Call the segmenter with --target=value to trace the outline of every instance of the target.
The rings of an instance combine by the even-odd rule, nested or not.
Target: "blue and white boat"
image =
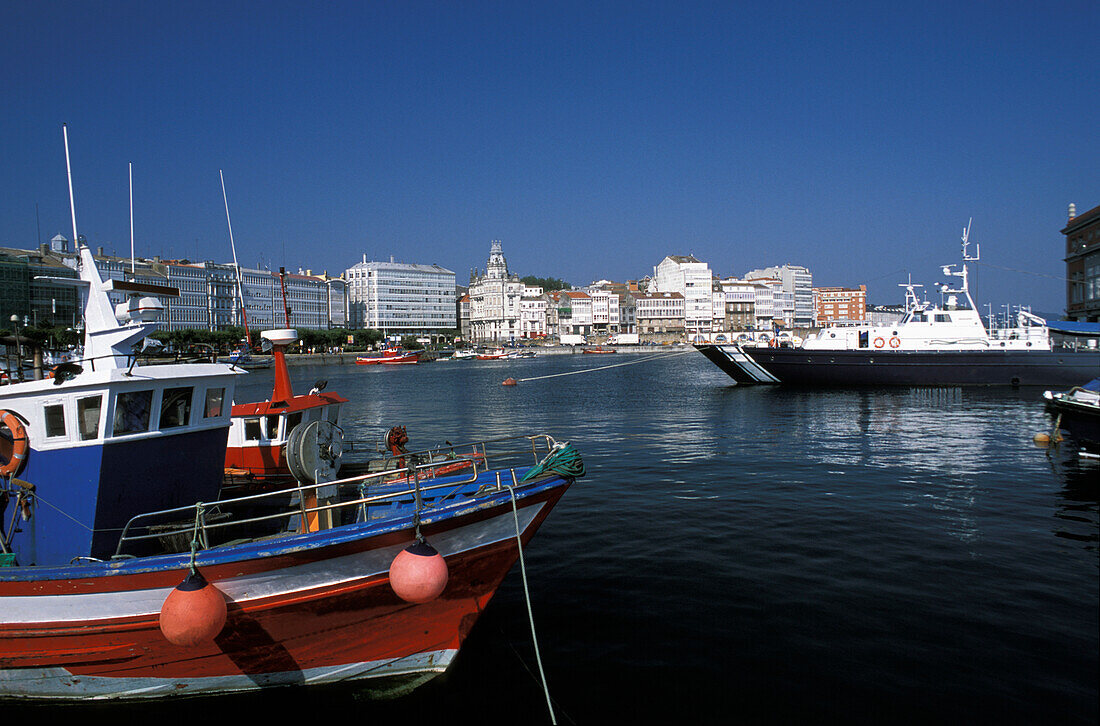
[[[220,490],[237,368],[222,363],[137,365],[160,304],[153,296],[170,290],[100,278],[88,247],[80,246],[78,263],[85,327],[84,357],[56,368],[52,379],[24,380],[19,371],[0,390],[0,699],[59,701],[157,699],[258,690],[270,687],[357,681],[365,691],[393,694],[445,672],[481,612],[546,517],[584,468],[575,449],[542,434],[474,444],[473,454],[464,457],[447,450],[402,453],[361,475],[337,481],[319,475],[336,452],[321,428],[337,426],[330,420],[301,421],[288,442],[296,487],[232,498]],[[130,296],[115,308],[107,295],[112,289]]]

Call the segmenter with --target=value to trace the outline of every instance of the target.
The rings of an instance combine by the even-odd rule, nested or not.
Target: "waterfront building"
[[[858,288],[830,287],[813,288],[813,295],[815,324],[821,326],[854,324],[866,321],[866,286],[861,284]]]
[[[713,315],[712,274],[708,265],[692,256],[671,255],[666,257],[655,269],[654,279],[657,292],[679,293],[684,299],[684,323],[687,334],[710,333],[713,328]]]
[[[770,278],[748,279],[754,286],[756,329],[767,329],[790,328],[795,327],[795,293],[785,290],[782,281]]]
[[[470,317],[470,298],[468,292],[468,288],[460,286],[456,286],[456,317],[459,336],[464,340],[469,341],[471,336]]]
[[[629,293],[629,285],[608,280],[601,280],[592,284],[586,289],[594,299],[594,317],[598,332],[605,332],[610,335],[620,333],[636,333],[636,324],[634,300]],[[606,322],[606,327],[601,330],[600,325]],[[605,305],[607,310],[603,312]]]
[[[542,338],[547,336],[547,309],[549,305],[549,298],[544,292],[542,287],[525,285],[520,300],[520,333],[522,338]]]
[[[632,292],[636,314],[637,330],[640,340],[652,342],[677,342],[684,340],[685,330],[685,298],[680,292],[658,292],[652,293]]]
[[[594,319],[593,300],[588,294],[577,290],[564,290],[557,291],[558,327],[558,335],[574,334],[587,336],[593,332]]]
[[[24,250],[13,248],[0,248],[0,328],[9,328],[11,315],[16,315],[28,325],[35,326],[40,324],[69,326],[75,327],[80,321],[76,288],[35,278],[43,277],[54,278],[58,277],[77,278],[76,270],[64,264],[60,258],[52,254],[49,247],[43,243],[37,250]]]
[[[392,259],[388,262],[368,261],[364,254],[363,261],[345,271],[350,325],[355,328],[371,328],[380,330],[387,334],[409,334],[456,329],[455,276],[453,272],[435,264],[399,263]]]
[[[721,330],[731,331],[752,330],[756,324],[756,307],[757,285],[742,279],[732,277],[714,281],[714,317]]]
[[[808,268],[796,265],[784,264],[785,265],[753,270],[745,274],[745,280],[770,280],[779,282],[783,293],[782,300],[785,301],[789,295],[793,305],[789,322],[784,318],[786,327],[811,328],[814,322],[814,313],[812,275]]]
[[[472,340],[479,343],[500,343],[513,341],[521,335],[520,324],[520,306],[524,285],[515,274],[509,272],[500,241],[493,239],[485,273],[481,274],[475,269],[471,274],[469,291],[470,301],[470,323]]]
[[[1066,319],[1076,321],[1100,322],[1100,206],[1095,207],[1077,217],[1075,205],[1071,204],[1069,208],[1068,223],[1060,232],[1065,235],[1066,291]]]

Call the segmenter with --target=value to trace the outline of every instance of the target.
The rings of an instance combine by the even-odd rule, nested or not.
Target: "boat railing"
[[[338,526],[350,516],[355,523],[368,520],[368,508],[388,507],[394,515],[422,515],[458,499],[501,490],[500,478],[491,479],[475,489],[471,487],[489,468],[489,451],[497,468],[511,469],[514,484],[516,469],[536,464],[556,445],[553,438],[545,434],[506,437],[454,445],[454,448],[471,447],[471,453],[442,457],[438,448],[416,452],[402,452],[403,465],[392,464],[379,471],[372,471],[331,481],[312,483],[297,482],[297,486],[139,514],[129,520],[120,534],[114,559],[135,556],[125,550],[152,547],[160,552],[177,553],[232,542],[238,543]],[[227,534],[242,532],[248,536],[232,539]],[[292,528],[297,517],[297,532]],[[509,444],[523,444],[512,449]]]

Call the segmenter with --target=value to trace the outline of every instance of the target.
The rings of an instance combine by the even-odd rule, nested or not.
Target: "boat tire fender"
[[[24,467],[29,449],[29,439],[24,424],[14,413],[0,408],[0,425],[6,427],[11,437],[10,444],[7,440],[7,436],[0,438],[0,476],[11,477],[19,475]]]
[[[884,338],[880,337],[876,337],[873,342],[874,348],[880,349],[884,347],[885,343]]]
[[[890,347],[896,349],[900,347],[900,339],[895,336],[890,338],[889,343]]]

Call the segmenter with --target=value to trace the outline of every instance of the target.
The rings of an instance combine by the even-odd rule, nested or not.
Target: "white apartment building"
[[[545,337],[547,333],[547,312],[549,301],[548,297],[544,294],[543,288],[538,286],[524,286],[522,295],[520,299],[520,332],[522,337],[526,338]]]
[[[721,330],[729,331],[755,328],[756,320],[756,285],[747,281],[731,277],[716,282],[714,286],[714,318]]]
[[[780,282],[784,293],[789,294],[793,300],[793,308],[792,321],[787,327],[809,328],[813,326],[814,316],[813,288],[812,275],[808,268],[796,265],[786,264],[782,266],[753,270],[745,274],[745,279],[752,280],[770,279]]]
[[[601,289],[592,289],[587,292],[591,300],[593,332],[599,334],[613,334],[621,331],[620,320],[620,309],[619,294],[610,291]]]
[[[481,275],[475,270],[471,277],[469,290],[471,339],[480,343],[500,343],[513,341],[521,336],[520,317],[520,305],[524,286],[517,276],[509,272],[500,241],[493,239],[485,273]]]
[[[373,328],[388,334],[404,334],[456,329],[455,273],[440,266],[397,262],[368,261],[364,254],[363,261],[345,271],[350,325],[355,328]]]
[[[714,328],[712,285],[712,274],[708,265],[691,256],[666,256],[655,269],[656,292],[674,292],[682,295],[684,299],[684,317],[685,325],[687,333],[710,333]]]

